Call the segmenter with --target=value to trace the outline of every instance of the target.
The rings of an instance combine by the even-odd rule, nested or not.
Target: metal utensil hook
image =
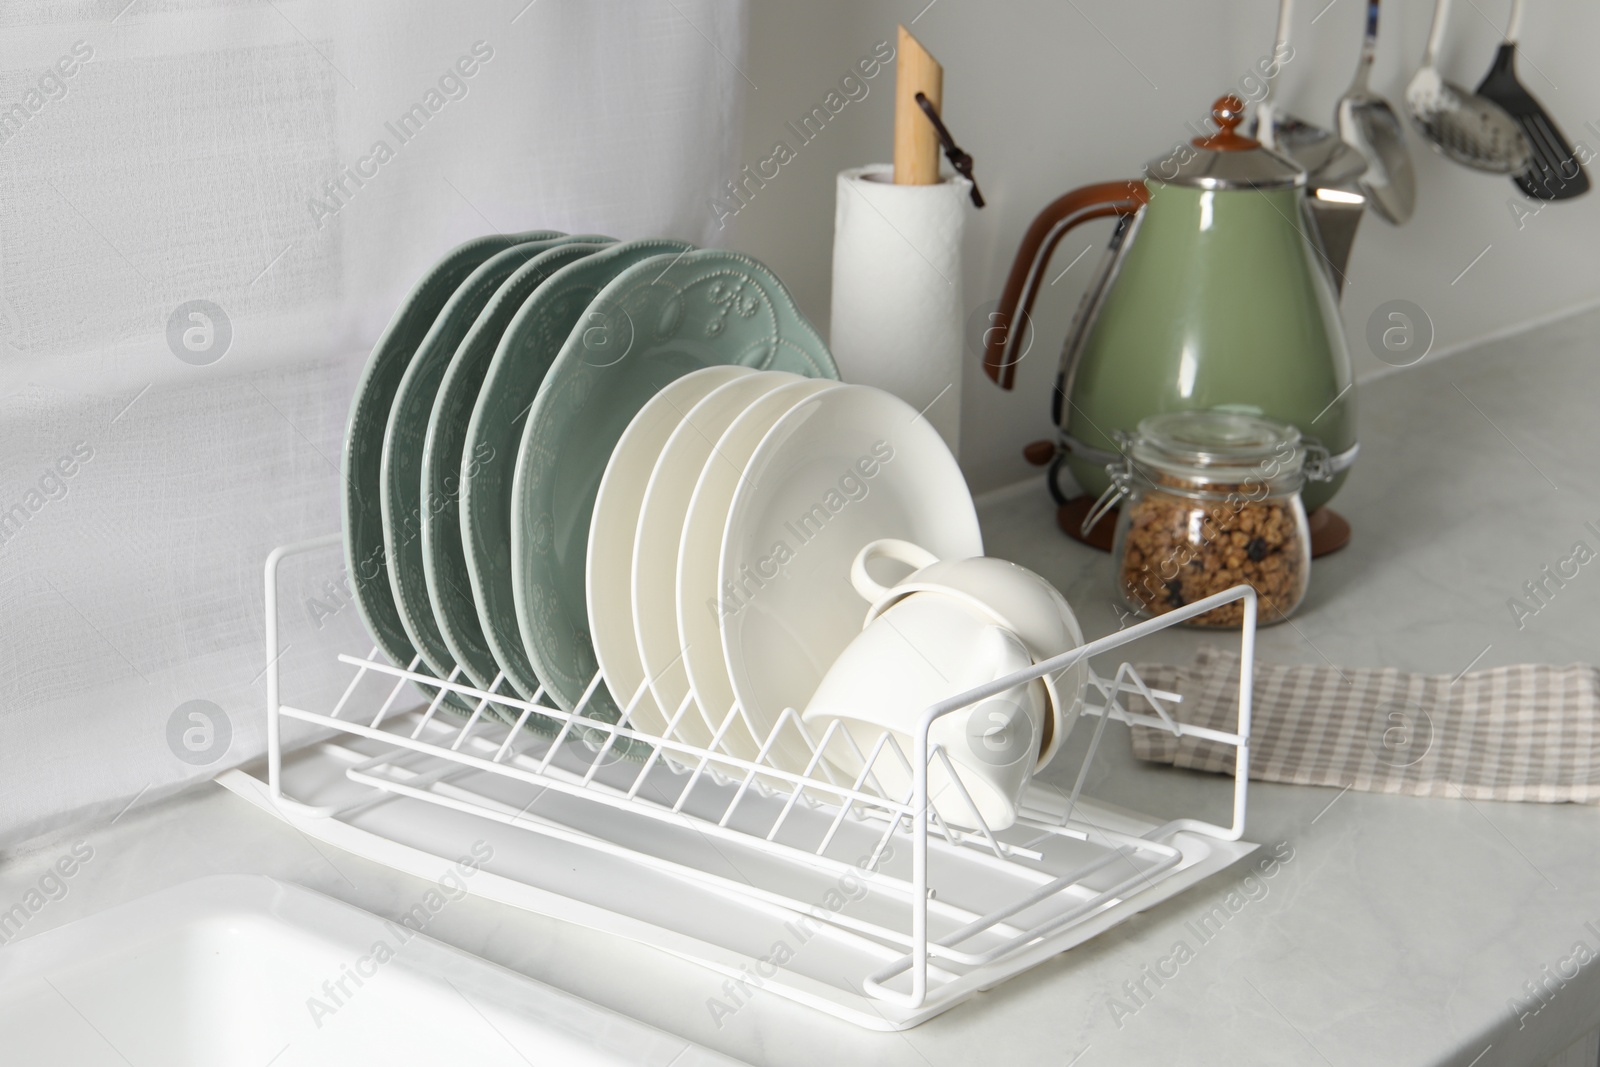
[[[943,146],[945,154],[954,169],[971,183],[970,194],[975,207],[981,208],[986,205],[973,175],[973,160],[970,154],[961,149],[956,143],[941,119],[937,110],[924,93],[919,91],[915,96],[915,100],[932,123]]]

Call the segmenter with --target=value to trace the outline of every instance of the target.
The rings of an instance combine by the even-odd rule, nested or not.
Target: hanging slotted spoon
[[[1368,167],[1359,184],[1374,211],[1389,223],[1400,226],[1411,217],[1415,204],[1415,178],[1409,153],[1405,145],[1401,120],[1386,99],[1370,91],[1368,84],[1376,49],[1379,0],[1369,0],[1362,51],[1353,83],[1335,107],[1336,124],[1341,138],[1361,154]]]
[[[1468,167],[1496,174],[1515,174],[1527,168],[1530,152],[1528,142],[1519,125],[1500,105],[1445,81],[1435,65],[1444,34],[1451,0],[1436,0],[1433,20],[1423,62],[1407,88],[1407,104],[1415,124],[1446,158]]]
[[[1583,194],[1590,187],[1587,175],[1570,146],[1545,110],[1517,79],[1514,70],[1516,46],[1522,16],[1523,0],[1513,0],[1510,19],[1504,41],[1499,47],[1490,70],[1478,87],[1478,95],[1499,105],[1518,123],[1530,146],[1531,155],[1527,168],[1514,176],[1514,182],[1528,196],[1545,200],[1569,199]]]

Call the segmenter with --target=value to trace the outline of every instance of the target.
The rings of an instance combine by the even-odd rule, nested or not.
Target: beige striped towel
[[[1457,677],[1408,674],[1398,670],[1256,664],[1249,777],[1266,781],[1352,788],[1365,791],[1492,800],[1593,803],[1600,800],[1600,669],[1581,665],[1562,667],[1523,665],[1474,671]],[[1179,721],[1233,732],[1237,726],[1238,655],[1207,648],[1191,666],[1141,665],[1136,669],[1151,688],[1176,691],[1185,698],[1170,714]],[[1217,773],[1233,773],[1236,750],[1231,746],[1147,727],[1132,727],[1133,752],[1139,759]],[[1128,702],[1130,710],[1151,711],[1141,696]]]

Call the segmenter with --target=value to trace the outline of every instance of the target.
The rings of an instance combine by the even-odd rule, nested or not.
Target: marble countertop
[[[1264,850],[1201,885],[907,1033],[870,1033],[769,995],[717,1024],[706,1006],[722,981],[697,965],[609,936],[469,897],[438,913],[431,936],[753,1064],[882,1063],[941,1067],[976,1062],[1223,1065],[1541,1064],[1600,1022],[1600,813],[1592,807],[1418,799],[1259,783],[1251,785],[1248,833]],[[1581,539],[1600,549],[1589,522],[1600,526],[1600,424],[1592,409],[1600,388],[1600,313],[1587,313],[1385,377],[1359,390],[1363,456],[1336,504],[1356,528],[1351,546],[1315,565],[1309,598],[1293,622],[1260,632],[1264,660],[1383,667],[1454,675],[1470,666],[1600,660],[1600,568],[1584,570],[1533,616],[1516,617],[1507,602]],[[289,880],[396,918],[427,884],[315,842],[213,785],[159,803],[136,804],[110,824],[81,825],[9,851],[0,865],[0,910],[26,897],[56,860],[80,841],[94,854],[26,920],[22,933],[36,933],[136,896],[209,873],[255,872]],[[1092,637],[1118,628],[1107,559],[1060,536],[1042,486],[988,501],[983,516],[988,551],[1038,570],[1064,589]],[[1200,809],[1224,821],[1230,781],[1135,763],[1120,725],[1112,726],[1088,792],[1157,816]],[[1175,631],[1152,638],[1137,658],[1187,661],[1204,642],[1227,644],[1227,636]],[[1199,930],[1195,920],[1221,904],[1230,918]]]

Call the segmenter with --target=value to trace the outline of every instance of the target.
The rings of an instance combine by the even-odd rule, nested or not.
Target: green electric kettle
[[[1028,315],[1053,251],[1067,231],[1092,218],[1116,216],[1121,219],[1100,270],[1084,296],[1064,346],[1051,409],[1060,439],[1028,446],[1030,461],[1051,464],[1050,486],[1063,506],[1063,528],[1077,502],[1068,503],[1056,480],[1064,464],[1090,502],[1108,486],[1107,464],[1120,461],[1118,438],[1151,414],[1215,407],[1267,417],[1299,428],[1323,477],[1304,490],[1305,508],[1313,512],[1335,495],[1357,453],[1352,372],[1337,308],[1345,264],[1364,203],[1349,170],[1323,174],[1313,183],[1297,163],[1236,132],[1245,105],[1229,95],[1212,106],[1216,133],[1180,145],[1146,165],[1144,181],[1120,181],[1088,186],[1059,197],[1039,214],[1025,235],[984,342],[984,369],[1002,388],[1011,389],[1018,361],[1029,343]]]

